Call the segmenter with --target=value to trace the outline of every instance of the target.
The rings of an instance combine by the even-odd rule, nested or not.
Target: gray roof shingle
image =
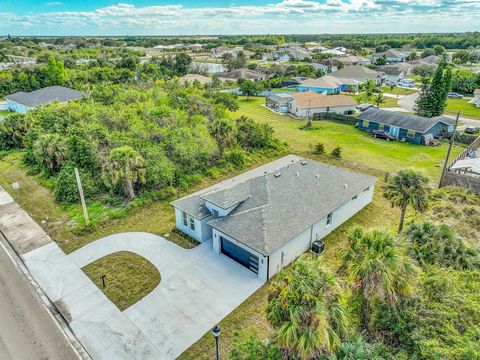
[[[405,129],[418,131],[423,133],[439,122],[442,122],[448,125],[454,125],[454,119],[445,116],[441,116],[430,118],[421,117],[415,115],[389,111],[371,107],[360,114],[359,119],[394,126]]]
[[[70,100],[78,99],[84,97],[86,94],[72,89],[60,86],[51,86],[27,93],[23,92],[19,92],[9,95],[5,96],[5,98],[10,100],[24,105],[28,107],[33,107],[46,104],[51,102],[55,100],[62,102],[66,102]]]
[[[304,231],[310,226],[349,200],[367,187],[372,185],[377,181],[373,177],[311,160],[298,159],[278,168],[256,176],[234,186],[194,197],[186,198],[191,203],[197,203],[200,199],[210,201],[224,208],[230,207],[235,204],[240,204],[227,216],[214,219],[209,221],[209,225],[257,251],[265,255],[270,254],[294,237]],[[182,199],[171,204],[176,208]]]

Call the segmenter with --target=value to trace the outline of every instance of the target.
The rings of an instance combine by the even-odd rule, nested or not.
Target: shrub
[[[318,155],[324,155],[325,153],[325,145],[323,143],[319,142],[314,146],[314,150],[313,152]]]
[[[74,171],[75,165],[73,162],[67,162],[62,168],[56,179],[54,194],[56,201],[66,204],[79,203],[80,199]],[[81,170],[79,170],[81,180],[85,198],[88,199],[92,197],[99,190],[103,189],[102,185],[96,184],[92,174]]]
[[[229,360],[255,360],[259,359],[268,360],[282,360],[282,354],[278,346],[273,342],[263,342],[252,333],[248,335],[237,332],[234,335],[233,345],[229,355]]]
[[[238,168],[241,168],[245,166],[246,160],[246,156],[245,152],[241,147],[237,146],[225,152],[224,156],[226,161],[227,161],[232,164]]]
[[[342,153],[341,155],[342,148],[337,146],[337,147],[332,150],[331,155],[332,157],[336,159],[341,159],[342,157]]]

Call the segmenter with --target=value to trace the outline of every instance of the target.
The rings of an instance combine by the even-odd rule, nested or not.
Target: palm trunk
[[[133,184],[131,180],[130,179],[126,179],[125,182],[125,196],[129,201],[133,199],[135,196]]]
[[[405,216],[406,208],[401,208],[400,220],[398,232],[399,234],[401,233],[403,229],[404,221]]]

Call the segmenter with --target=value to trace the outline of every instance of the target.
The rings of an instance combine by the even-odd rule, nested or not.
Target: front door
[[[398,137],[399,135],[399,133],[400,129],[398,127],[390,126],[389,133],[394,136]]]
[[[258,274],[259,258],[255,255],[226,239],[220,236],[221,244],[221,252],[225,255],[239,263],[250,270],[256,274]]]

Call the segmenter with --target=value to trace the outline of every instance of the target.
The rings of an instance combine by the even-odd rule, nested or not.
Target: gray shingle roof
[[[324,217],[367,187],[372,185],[377,181],[373,177],[310,160],[303,166],[302,160],[298,159],[266,173],[257,175],[252,178],[233,186],[196,197],[185,198],[192,203],[197,203],[199,198],[214,202],[222,207],[229,207],[237,201],[241,204],[227,216],[210,220],[207,224],[265,255],[270,254],[281,246],[319,220]],[[178,208],[178,201],[171,204]]]
[[[454,119],[444,116],[440,116],[431,118],[427,118],[409,114],[397,112],[387,111],[371,107],[360,114],[359,118],[361,120],[366,120],[378,123],[395,126],[405,129],[418,131],[423,133],[439,122],[442,122],[448,125],[454,125]]]
[[[70,100],[73,100],[81,98],[87,94],[72,89],[60,86],[51,86],[27,93],[23,92],[19,92],[6,96],[5,98],[10,100],[24,105],[28,107],[33,107],[46,104],[55,100],[62,102],[66,102]]]

